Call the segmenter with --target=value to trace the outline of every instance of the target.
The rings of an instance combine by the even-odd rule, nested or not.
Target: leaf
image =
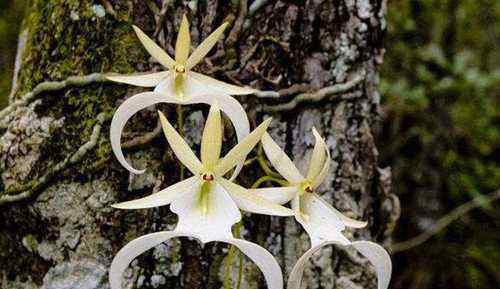
[[[194,51],[189,57],[186,62],[186,69],[190,69],[196,65],[204,58],[217,42],[222,35],[224,31],[227,27],[229,23],[224,23],[207,37]]]
[[[267,157],[275,169],[288,181],[293,184],[299,184],[304,181],[304,177],[300,173],[294,164],[286,154],[270,136],[267,132],[262,137],[262,142],[265,153]]]
[[[204,168],[199,160],[188,145],[184,140],[171,125],[163,114],[162,112],[158,111],[160,119],[163,129],[163,131],[174,153],[180,161],[183,164],[195,175],[199,175]]]
[[[227,153],[224,158],[219,161],[214,170],[215,175],[222,176],[228,171],[240,162],[241,162],[245,159],[247,155],[259,141],[269,125],[272,119],[270,118],[261,123],[258,127],[242,140]]]
[[[105,77],[112,81],[129,84],[142,87],[154,87],[158,85],[161,81],[167,78],[171,73],[167,71],[161,71],[163,72],[149,73],[145,74],[125,75],[109,75]]]
[[[112,150],[120,164],[133,174],[142,174],[146,170],[138,170],[129,165],[124,156],[121,147],[121,135],[127,121],[137,112],[149,106],[159,103],[178,103],[178,100],[168,96],[162,95],[152,92],[143,92],[145,93],[140,93],[131,97],[121,104],[114,114],[110,126],[110,138]]]
[[[154,58],[161,64],[165,67],[169,69],[173,68],[175,64],[175,61],[160,47],[152,40],[140,29],[137,26],[133,25],[133,28],[139,39],[145,48],[153,58]]]

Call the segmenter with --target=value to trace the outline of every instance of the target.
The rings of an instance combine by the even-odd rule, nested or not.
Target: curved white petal
[[[359,221],[348,217],[343,214],[338,210],[319,196],[316,196],[316,198],[319,202],[323,203],[324,207],[328,208],[343,222],[345,226],[355,228],[362,228],[366,226],[368,222],[364,221]]]
[[[313,130],[313,134],[315,138],[315,144],[311,158],[309,163],[309,167],[307,175],[307,180],[314,180],[320,173],[323,167],[325,162],[326,152],[328,149],[324,141],[314,127]]]
[[[172,231],[163,231],[142,236],[130,242],[121,249],[115,256],[110,267],[109,274],[109,280],[111,289],[121,289],[122,277],[124,272],[129,265],[136,257],[150,249],[174,237],[186,237],[199,238],[198,236],[184,232]]]
[[[177,214],[179,219],[176,230],[188,232],[199,235],[203,242],[219,239],[232,238],[231,227],[241,220],[241,214],[235,203],[225,190],[218,185],[212,182],[211,188],[205,196],[205,200],[202,199],[201,188],[202,184],[196,189],[186,193],[180,197],[173,200],[171,204],[171,211]],[[205,201],[206,207],[201,204]]]
[[[214,173],[219,176],[221,176],[240,163],[245,159],[248,154],[255,146],[260,140],[262,136],[266,131],[272,119],[269,118],[265,120],[255,129],[247,136],[237,144],[219,161],[214,170]]]
[[[248,190],[234,183],[223,178],[217,178],[216,181],[224,188],[234,201],[239,208],[244,211],[261,214],[280,216],[293,216],[294,212],[287,208],[276,204],[256,195],[251,194]]]
[[[202,135],[201,146],[201,159],[205,169],[212,169],[220,158],[221,149],[222,145],[222,121],[217,102],[211,105],[210,109],[205,125]]]
[[[190,51],[191,45],[191,40],[190,36],[189,25],[186,15],[184,13],[181,23],[177,37],[175,51],[175,59],[177,63],[179,63],[184,64],[186,61],[188,57]]]
[[[266,188],[250,189],[249,192],[250,194],[258,196],[276,204],[280,204],[281,205],[286,203],[293,199],[298,193],[299,188],[296,186],[289,186],[285,187]]]
[[[251,259],[259,268],[262,272],[264,276],[267,283],[267,288],[272,289],[283,289],[283,277],[281,269],[279,265],[273,255],[269,252],[260,246],[254,243],[253,243],[240,239],[233,238],[235,239],[231,239],[215,240],[217,241],[229,243],[237,247],[240,251]]]
[[[323,242],[333,240],[344,243],[349,241],[340,233],[345,229],[345,225],[335,212],[331,210],[331,207],[326,205],[326,202],[323,202],[319,196],[310,193],[306,193],[300,197],[300,208],[302,213],[306,215],[306,218],[297,218],[297,221],[300,222],[310,237],[312,246],[315,246]]]
[[[170,73],[169,71],[160,71],[162,72],[149,73],[145,74],[123,75],[109,75],[105,77],[112,81],[129,84],[142,87],[153,87],[157,86],[160,82],[168,77]]]
[[[216,92],[232,95],[246,95],[255,93],[256,91],[255,89],[248,87],[242,87],[223,82],[203,74],[192,71],[188,73],[195,79],[204,84],[208,87]]]
[[[315,176],[310,176],[314,178],[312,180],[311,178],[313,188],[317,188],[324,180],[329,172],[330,168],[331,161],[331,157],[329,149],[324,140],[319,134],[316,130],[317,129],[313,128],[313,133],[315,137],[316,141],[316,144],[318,144],[323,148],[326,153],[326,155],[324,161],[323,166],[319,172],[320,173]]]
[[[159,46],[151,39],[140,29],[137,26],[133,25],[133,28],[139,39],[145,48],[153,58],[154,58],[161,64],[167,68],[171,68],[175,65],[175,61]]]
[[[189,57],[186,62],[186,69],[190,69],[201,61],[217,42],[222,35],[225,29],[226,29],[229,23],[225,22],[207,37],[193,52]]]
[[[294,164],[286,154],[279,146],[271,137],[267,132],[262,137],[261,142],[262,140],[263,147],[267,157],[275,169],[288,181],[293,184],[298,184],[304,181],[304,177],[300,173]]]
[[[193,152],[189,146],[182,137],[172,126],[168,121],[164,115],[164,114],[159,111],[160,122],[161,122],[164,134],[166,137],[169,144],[177,158],[195,175],[199,174],[203,170],[203,165]]]
[[[157,207],[170,204],[173,200],[179,197],[183,194],[190,191],[197,190],[199,185],[199,180],[197,176],[192,177],[177,183],[162,190],[149,196],[139,199],[120,203],[112,205],[112,207],[120,209],[143,209],[148,208]]]
[[[297,289],[301,288],[301,283],[305,267],[310,257],[321,248],[328,245],[351,245],[354,247],[371,262],[374,267],[377,274],[378,282],[378,289],[387,289],[389,285],[392,271],[392,265],[390,257],[384,248],[372,242],[364,241],[357,241],[350,244],[341,244],[335,241],[327,241],[314,246],[301,256],[295,265],[290,274],[287,284],[287,289]]]
[[[375,269],[377,275],[378,281],[378,289],[385,289],[389,287],[391,277],[392,269],[392,264],[390,256],[386,250],[381,246],[375,243],[368,241],[356,241],[351,243],[353,247],[354,247],[364,256],[371,262]]]
[[[152,92],[143,92],[145,93],[140,93],[131,97],[122,103],[116,111],[113,116],[110,127],[110,136],[111,146],[114,153],[121,165],[131,172],[137,174],[142,174],[145,170],[137,170],[128,164],[123,154],[121,147],[121,135],[126,122],[137,112],[151,105],[158,103],[179,103],[177,99]]]
[[[181,237],[189,237],[201,240],[200,236],[191,233],[174,230],[154,233],[140,237],[132,241],[122,248],[113,259],[109,272],[109,278],[111,289],[122,289],[121,285],[123,273],[132,261],[141,254],[172,238]],[[210,241],[223,242],[236,246],[240,251],[251,259],[259,268],[262,272],[268,285],[268,289],[283,289],[283,278],[281,269],[275,258],[266,250],[256,244],[240,239],[230,237],[210,240]]]

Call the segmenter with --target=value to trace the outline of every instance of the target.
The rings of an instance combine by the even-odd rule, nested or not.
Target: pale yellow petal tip
[[[125,203],[115,203],[117,204],[112,204],[111,207],[118,209],[126,209],[126,207]]]
[[[317,137],[322,138],[321,134],[319,133],[315,126],[313,126],[312,129],[313,135],[315,135]]]
[[[218,28],[222,28],[224,30],[229,26],[229,22],[225,21],[227,22],[225,22]]]
[[[136,34],[139,34],[144,33],[138,26],[134,25],[132,25],[132,27]]]

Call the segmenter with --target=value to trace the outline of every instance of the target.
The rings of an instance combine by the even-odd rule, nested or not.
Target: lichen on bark
[[[40,82],[99,72],[125,72],[158,70],[159,66],[151,61],[132,32],[131,24],[135,24],[154,37],[170,52],[181,15],[186,11],[193,24],[191,34],[196,44],[225,19],[234,23],[229,35],[197,70],[236,84],[247,84],[263,90],[277,90],[301,83],[310,91],[351,80],[362,73],[363,81],[334,99],[326,98],[316,103],[302,103],[291,110],[274,113],[263,112],[261,107],[291,100],[296,94],[288,95],[286,99],[240,98],[254,124],[269,114],[276,118],[269,131],[282,146],[294,156],[300,169],[309,156],[313,145],[311,129],[315,125],[325,137],[335,160],[331,174],[320,190],[326,199],[348,215],[370,221],[370,228],[347,233],[357,238],[382,240],[390,205],[381,207],[389,192],[381,192],[376,148],[373,135],[378,116],[377,67],[382,57],[381,37],[383,33],[385,1],[307,1],[292,3],[281,1],[264,1],[260,9],[241,9],[241,4],[252,8],[252,1],[203,1],[151,1],[149,6],[140,1],[104,1],[106,5],[93,1],[34,0],[23,25],[28,34],[14,100],[33,89]],[[87,267],[88,262],[96,264],[95,269],[108,267],[114,253],[130,240],[149,232],[172,229],[177,218],[166,207],[126,212],[109,208],[111,203],[147,195],[178,180],[178,164],[162,138],[156,137],[146,145],[135,146],[126,152],[132,163],[148,167],[145,176],[130,176],[115,160],[110,149],[107,133],[110,121],[105,121],[96,146],[83,161],[64,170],[29,200],[5,206],[0,223],[0,288],[51,288],[64,273]],[[109,116],[123,100],[142,89],[106,83],[96,83],[86,86],[45,93],[37,103],[19,109],[7,116],[8,120],[24,119],[33,125],[45,121],[50,128],[41,141],[2,167],[2,175],[17,175],[16,182],[21,183],[35,179],[85,142],[92,133],[99,112]],[[220,288],[225,277],[227,247],[215,243],[201,247],[195,242],[183,239],[167,243],[145,254],[133,262],[125,277],[127,283],[136,288],[169,288],[176,285],[191,288]],[[303,231],[292,219],[250,215],[244,215],[242,237],[267,247],[283,266],[286,277],[297,259],[309,246]],[[313,259],[305,277],[308,288],[373,288],[376,283],[367,263],[353,252],[329,248]],[[184,132],[190,143],[197,149],[206,107],[198,105],[184,108]],[[129,140],[155,128],[157,124],[155,109],[149,108],[136,115],[127,127],[123,140]],[[6,152],[34,138],[25,129],[18,138],[9,138],[12,129],[2,130],[0,158],[8,158]],[[242,288],[263,288],[262,277],[254,265],[244,260]],[[251,163],[237,180],[249,187],[262,174],[257,163]],[[19,169],[24,156],[36,154],[36,159],[25,177]],[[235,284],[239,271],[239,256],[231,263],[231,283]],[[160,109],[175,119],[175,107],[160,105]],[[225,129],[228,139],[235,139],[230,124]],[[1,190],[11,185],[3,179]]]

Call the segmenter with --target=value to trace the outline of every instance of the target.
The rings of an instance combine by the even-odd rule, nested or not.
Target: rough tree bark
[[[348,215],[370,221],[367,229],[347,232],[348,237],[388,241],[397,211],[390,189],[390,171],[378,168],[374,130],[378,122],[379,95],[377,88],[377,67],[384,57],[381,42],[384,29],[385,0],[268,1],[262,0],[203,1],[33,0],[22,26],[19,49],[19,65],[10,102],[14,103],[44,81],[61,81],[73,75],[84,75],[97,72],[130,72],[158,70],[160,66],[151,60],[134,35],[130,25],[135,23],[171,52],[181,15],[186,12],[190,20],[193,41],[197,43],[225,20],[233,23],[223,42],[197,70],[230,82],[247,84],[259,89],[279,91],[282,96],[278,99],[249,96],[240,98],[254,126],[269,114],[275,118],[269,132],[295,157],[298,168],[303,168],[312,150],[313,142],[311,127],[315,125],[327,139],[334,161],[330,176],[322,187],[325,198]],[[109,145],[109,118],[120,103],[129,96],[145,89],[96,81],[85,85],[68,85],[61,89],[45,91],[15,107],[1,119],[0,156],[1,171],[0,196],[4,198],[0,215],[0,288],[108,288],[106,271],[114,254],[129,241],[143,234],[173,228],[175,217],[166,207],[135,211],[121,211],[109,207],[111,203],[141,197],[179,180],[178,164],[158,131],[155,109],[151,108],[134,117],[127,127],[123,140],[129,144],[126,153],[136,167],[148,167],[145,175],[131,176],[116,162]],[[209,244],[203,248],[193,241],[177,240],[152,250],[133,263],[126,278],[131,288],[220,288],[224,281],[232,288],[237,288],[240,262],[239,254],[225,254],[229,249],[223,245]],[[375,288],[375,277],[367,262],[354,252],[329,247],[312,261],[304,283],[310,288]],[[287,275],[296,260],[310,246],[307,237],[293,219],[246,215],[243,222],[242,237],[263,244],[277,257]],[[186,136],[195,147],[198,142],[207,107],[200,105],[183,108],[183,126]],[[244,260],[241,288],[264,288],[261,276],[255,266]],[[248,187],[263,174],[256,161],[246,165],[238,180]],[[179,112],[173,106],[159,105],[175,122]],[[296,99],[298,105],[275,106]],[[232,133],[229,123],[226,131]]]

